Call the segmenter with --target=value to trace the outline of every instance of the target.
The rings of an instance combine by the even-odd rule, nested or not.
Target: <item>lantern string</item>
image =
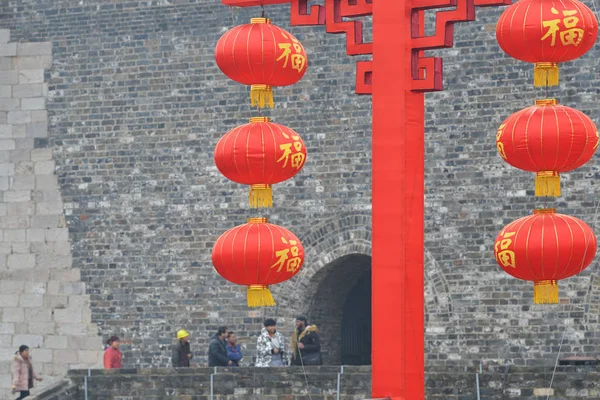
[[[261,18],[265,18],[265,14],[264,5],[261,4]]]

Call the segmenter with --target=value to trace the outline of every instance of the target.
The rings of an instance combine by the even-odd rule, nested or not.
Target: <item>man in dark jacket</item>
[[[208,358],[209,360],[209,367],[224,366],[232,366],[233,362],[228,359],[227,355],[227,351],[226,347],[225,340],[228,334],[227,327],[220,327],[217,333],[212,338],[209,344]]]
[[[172,350],[172,363],[174,368],[190,367],[190,361],[193,356],[191,352],[189,340],[189,334],[186,330],[181,330],[177,332],[177,343],[173,345]]]
[[[306,317],[300,316],[296,320],[296,328],[294,331],[292,338],[292,365],[322,365],[322,360],[320,350],[320,342],[318,333],[318,329],[316,325],[308,325]]]

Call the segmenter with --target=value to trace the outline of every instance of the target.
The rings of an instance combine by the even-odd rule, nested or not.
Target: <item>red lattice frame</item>
[[[412,11],[412,91],[419,92],[443,91],[443,61],[441,57],[425,57],[423,51],[453,47],[454,23],[471,21],[475,20],[475,5],[480,7],[510,5],[512,0],[414,0]],[[324,5],[308,4],[309,0],[221,0],[224,5],[244,7],[291,3],[290,21],[293,26],[325,25],[326,32],[335,34],[346,33],[346,51],[348,55],[372,55],[373,51],[372,43],[365,43],[363,39],[363,21],[345,19],[372,15],[372,0],[324,0]],[[372,60],[357,61],[356,74],[356,94],[372,94]],[[435,35],[424,36],[424,13],[426,9],[456,7],[452,10],[438,11],[436,15]]]

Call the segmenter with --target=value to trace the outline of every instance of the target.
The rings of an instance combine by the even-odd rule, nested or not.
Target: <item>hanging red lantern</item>
[[[271,185],[282,182],[295,176],[303,166],[306,160],[306,148],[303,141],[297,133],[291,129],[282,125],[270,122],[268,117],[255,117],[250,119],[250,123],[235,128],[226,133],[219,141],[215,149],[214,156],[215,163],[219,171],[226,177],[234,182],[252,186],[249,197],[251,207],[272,207],[272,192]]]
[[[546,0],[520,0],[504,11],[497,24],[496,31],[497,40],[503,51],[512,57],[525,62],[535,63],[534,74],[534,86],[553,86],[558,85],[559,78],[558,63],[570,61],[580,57],[593,47],[598,33],[598,22],[593,12],[584,4],[577,0],[550,1]]]
[[[534,282],[534,304],[553,303],[558,303],[558,288],[557,281],[568,278],[581,272],[590,265],[596,254],[596,238],[591,228],[581,220],[567,215],[556,214],[554,209],[535,210],[534,215],[521,218],[507,225],[500,233],[495,240],[494,253],[498,264],[506,272],[516,278]]]
[[[219,237],[212,249],[212,262],[217,272],[225,279],[235,284],[248,286],[248,307],[272,306],[276,304],[267,286],[285,281],[296,275],[300,270],[304,262],[304,249],[299,239],[290,231],[282,227],[268,223],[266,218],[250,218],[246,224],[232,228]]]
[[[536,180],[536,196],[560,196],[560,178],[559,173],[571,171],[583,165],[591,159],[598,146],[598,131],[592,120],[580,111],[564,106],[558,105],[555,99],[536,100],[536,105],[517,112],[506,119],[497,131],[496,140],[497,149],[502,158],[511,165],[523,170],[537,173]]]
[[[224,34],[218,41],[215,51],[215,58],[218,66],[225,75],[235,81],[245,85],[251,85],[251,101],[253,105],[274,107],[272,86],[287,86],[297,83],[306,72],[308,61],[306,53],[302,45],[292,34],[277,26],[272,24],[270,20],[265,18],[252,18],[250,24],[246,24],[235,27]]]

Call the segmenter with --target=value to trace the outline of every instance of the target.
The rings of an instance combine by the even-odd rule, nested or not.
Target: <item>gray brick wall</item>
[[[323,27],[290,28],[308,50],[310,66],[305,78],[297,85],[276,91],[277,108],[269,113],[275,121],[297,129],[308,146],[308,163],[294,180],[275,186],[275,208],[262,214],[294,231],[304,242],[308,255],[303,273],[273,290],[280,304],[276,310],[247,310],[243,290],[220,280],[210,264],[210,248],[220,233],[256,214],[246,206],[247,188],[226,181],[212,164],[212,151],[220,135],[251,117],[246,88],[227,80],[218,70],[211,55],[217,39],[229,26],[248,21],[251,11],[224,8],[217,0],[179,1],[13,0],[0,4],[1,26],[12,29],[16,41],[52,41],[54,65],[47,72],[49,138],[35,139],[36,148],[51,148],[55,153],[59,182],[73,248],[73,260],[91,297],[92,319],[105,337],[115,333],[133,342],[124,348],[127,366],[166,366],[168,346],[178,328],[190,329],[198,362],[202,364],[209,335],[222,323],[237,331],[247,351],[251,353],[262,318],[276,314],[283,322],[282,330],[289,334],[291,318],[298,312],[314,313],[315,323],[334,326],[311,303],[331,261],[353,254],[370,255],[370,98],[354,96],[354,61],[345,55],[345,37],[325,34]],[[455,49],[444,50],[446,91],[427,96],[426,164],[427,356],[430,363],[441,366],[470,365],[483,360],[508,360],[517,364],[553,363],[564,332],[563,354],[595,353],[600,340],[598,321],[600,288],[595,261],[586,272],[561,284],[561,305],[533,306],[531,285],[506,276],[495,264],[492,251],[493,239],[505,224],[544,204],[533,196],[533,177],[505,165],[496,154],[494,142],[496,128],[507,115],[528,105],[545,93],[532,87],[531,66],[510,59],[500,52],[493,34],[500,9],[477,10],[477,22],[456,26]],[[598,121],[598,47],[586,56],[561,68],[561,86],[551,91],[563,104],[576,107]],[[595,184],[598,169],[596,157],[587,166],[563,177],[563,198],[548,203],[597,227]],[[287,7],[268,7],[268,16],[281,26],[288,27]]]

